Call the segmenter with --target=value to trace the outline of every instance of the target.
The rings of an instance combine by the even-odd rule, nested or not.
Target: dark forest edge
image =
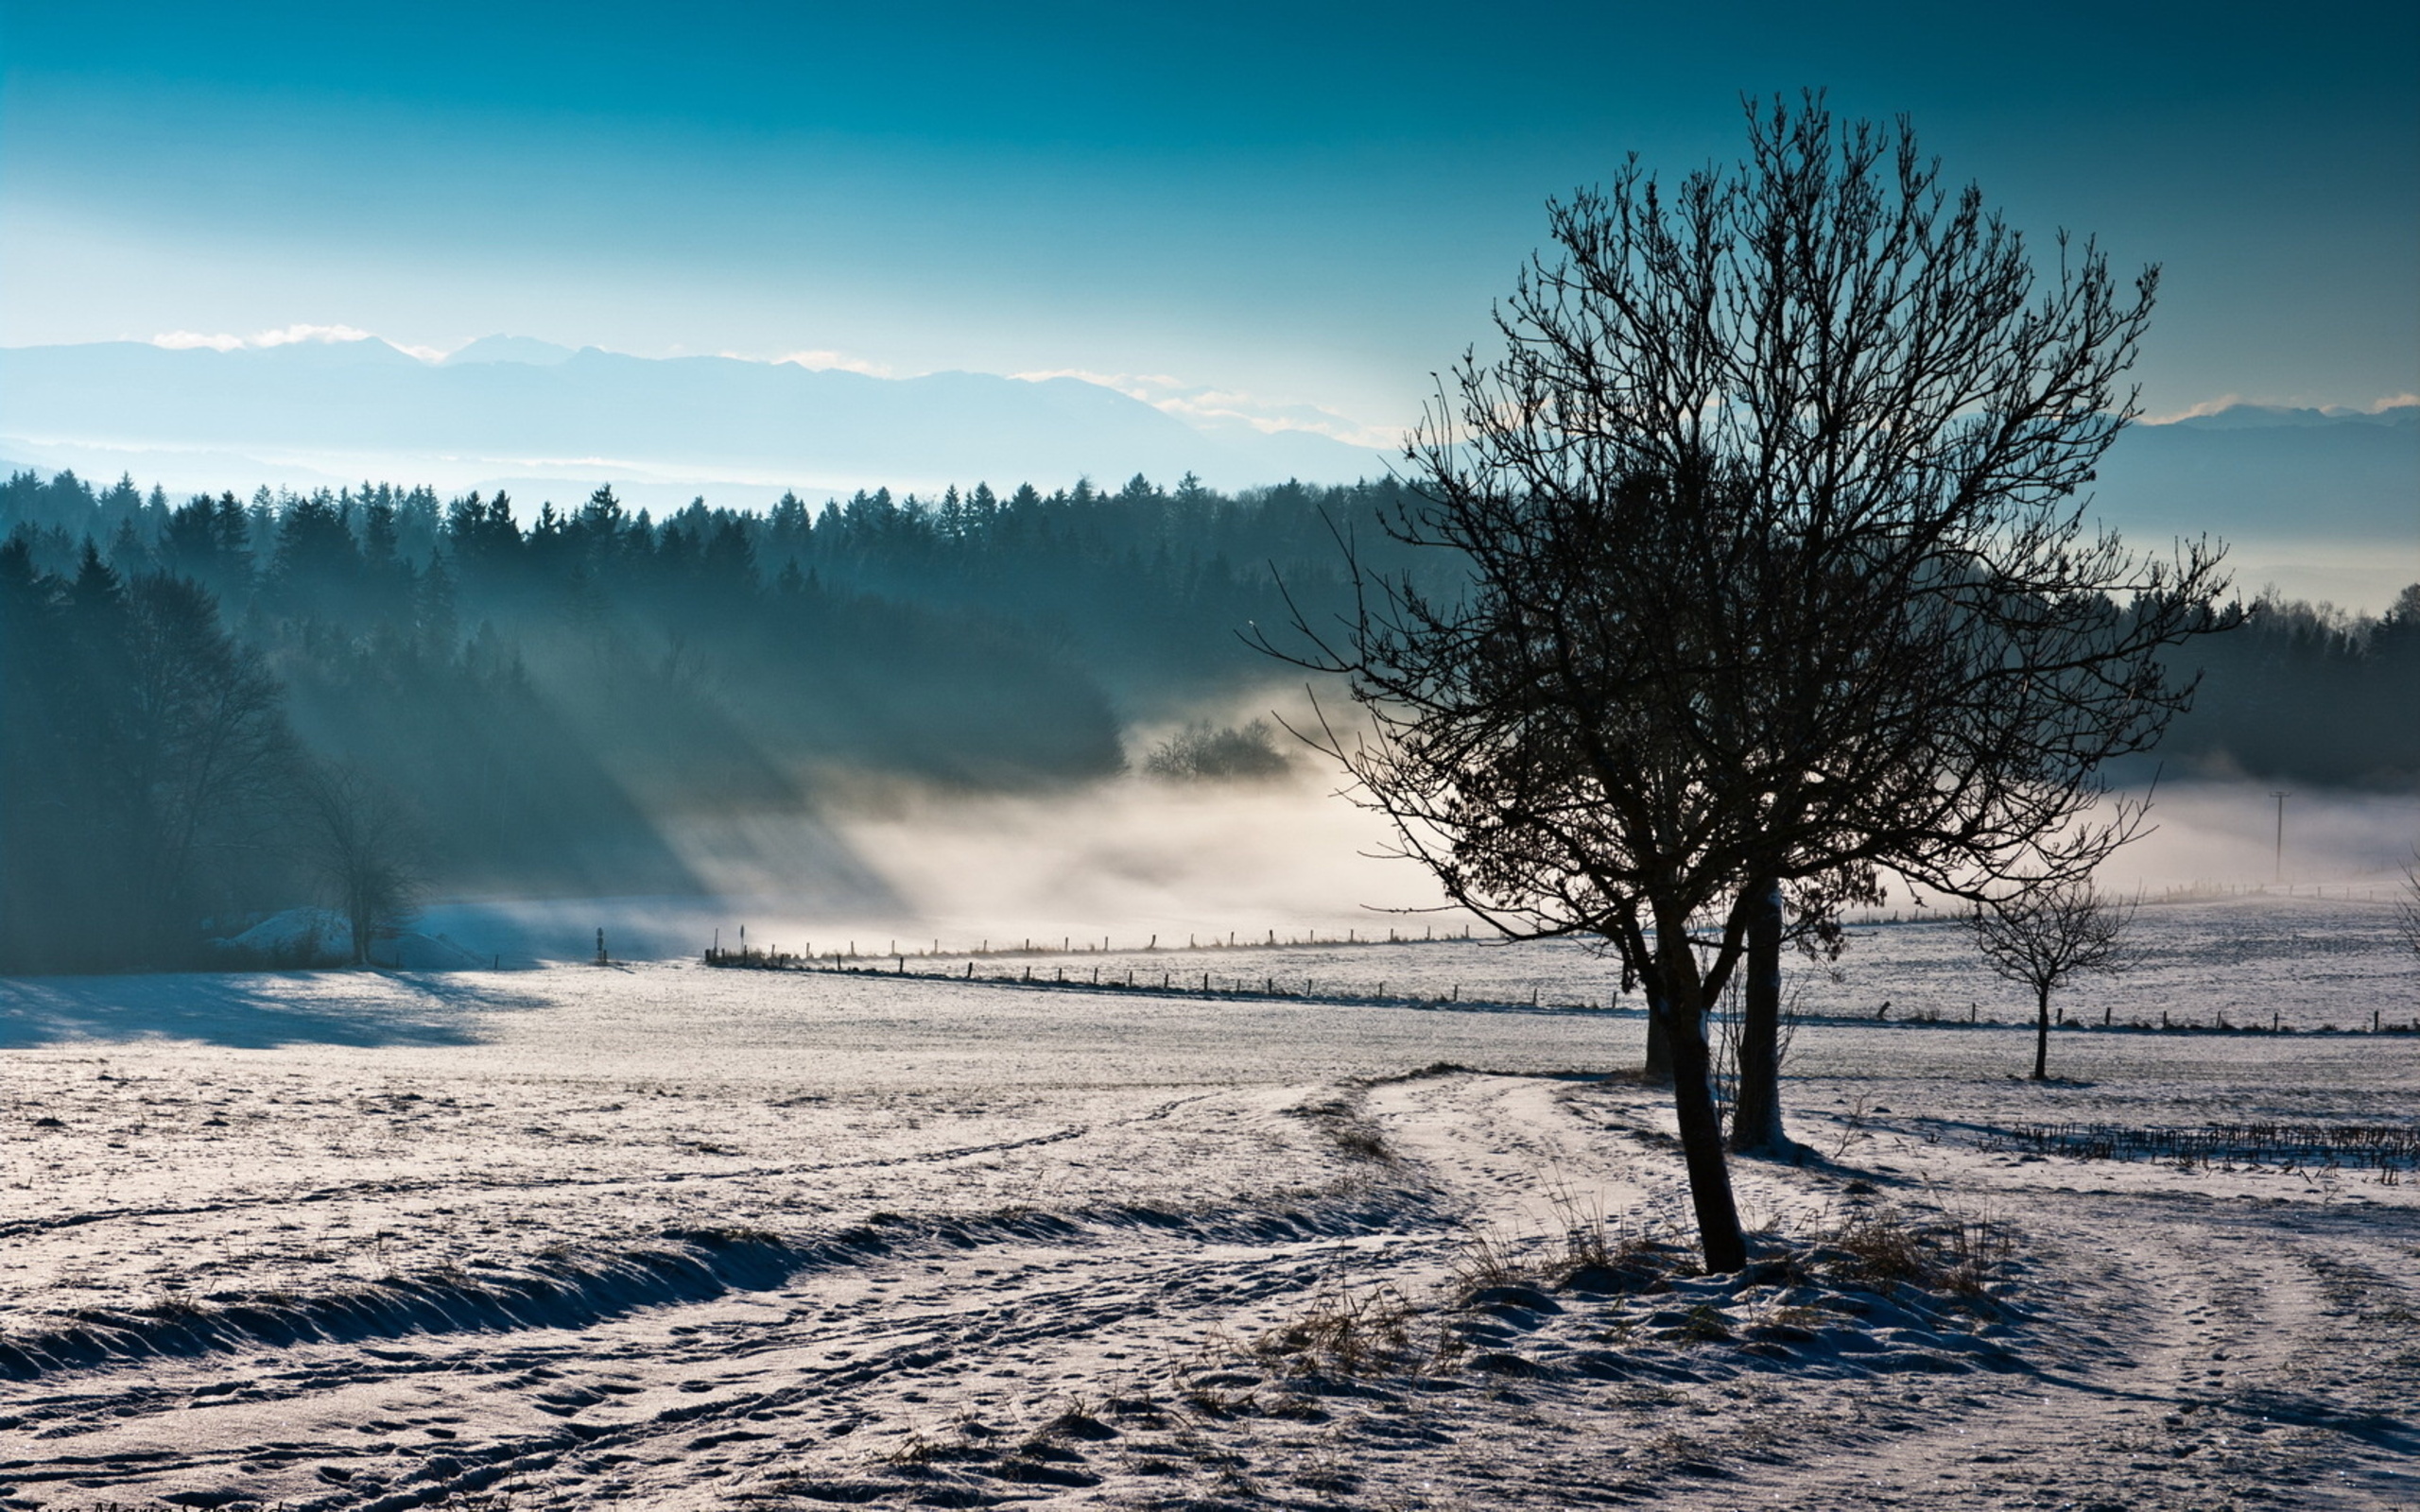
[[[934,499],[865,492],[812,509],[791,495],[765,515],[695,504],[658,521],[598,490],[575,511],[544,505],[525,528],[507,499],[390,487],[191,498],[21,471],[0,492],[0,971],[87,971],[210,964],[207,939],[302,902],[378,911],[413,878],[437,890],[571,895],[682,892],[699,886],[666,834],[680,821],[810,809],[820,774],[850,769],[993,791],[1080,782],[1122,770],[1126,725],[1178,716],[1270,676],[1237,629],[1347,608],[1339,533],[1349,534],[1366,567],[1402,568],[1376,520],[1403,495],[1394,481],[1216,492],[1198,485],[949,491]],[[2399,789],[2420,785],[2409,711],[2420,705],[2420,586],[2379,618],[2264,598],[2245,630],[2194,644],[2202,694],[2157,752],[2166,771]]]

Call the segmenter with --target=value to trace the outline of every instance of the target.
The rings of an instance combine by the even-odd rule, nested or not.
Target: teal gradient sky
[[[0,12],[0,345],[344,325],[437,350],[497,330],[643,353],[806,353],[903,374],[941,369],[1150,375],[1219,392],[1188,402],[1372,438],[1415,415],[1431,372],[1485,332],[1486,309],[1543,232],[1543,200],[1606,173],[1629,148],[1676,173],[1737,150],[1739,94],[1824,85],[1843,113],[1911,112],[1926,144],[2031,232],[2095,231],[2123,265],[2166,264],[2164,304],[2141,374],[2154,414],[2237,398],[2362,405],[2420,388],[2420,9],[2407,4],[2300,9],[2158,6],[1098,6],[166,5],[7,1]]]

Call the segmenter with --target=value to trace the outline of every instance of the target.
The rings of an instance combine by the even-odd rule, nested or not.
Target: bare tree
[[[1205,721],[1188,723],[1180,732],[1154,747],[1144,762],[1144,771],[1150,776],[1180,781],[1264,781],[1287,775],[1291,767],[1286,754],[1275,745],[1275,732],[1266,720],[1254,718],[1243,726],[1215,728]]]
[[[1749,161],[1668,193],[1633,163],[1605,189],[1549,207],[1559,255],[1526,271],[1496,320],[1503,354],[1466,358],[1406,450],[1414,498],[1389,528],[1406,543],[1438,548],[1458,580],[1441,594],[1354,567],[1358,607],[1334,631],[1298,622],[1301,664],[1346,676],[1369,732],[1348,740],[1324,722],[1315,736],[1393,822],[1404,851],[1509,936],[1595,936],[1616,951],[1645,990],[1668,1066],[1709,1269],[1745,1262],[1709,1083],[1705,1017],[1779,885],[1837,900],[1876,897],[1887,871],[1957,897],[1980,897],[1995,878],[2041,886],[2087,872],[2133,830],[2138,809],[2100,809],[2098,767],[2144,747],[2190,692],[2164,682],[2156,652],[2224,621],[2214,555],[2191,547],[2172,564],[2088,534],[2077,493],[2135,407],[2117,380],[2132,365],[2155,276],[2145,272],[2129,300],[2091,245],[2062,243],[2055,276],[2038,280],[2019,235],[1983,211],[1972,188],[1951,200],[1909,131],[1751,106]],[[1777,972],[1748,996],[1740,1094],[1751,1141],[1778,1141]],[[1784,930],[1754,930],[1761,959],[1776,962]]]
[[[2113,901],[2085,878],[2064,880],[1978,904],[1968,919],[1978,947],[1994,973],[2033,989],[2037,1005],[2037,1032],[2032,1080],[2046,1080],[2052,991],[2079,974],[2114,973],[2123,968],[2124,936],[2135,913],[2134,902]]]
[[[2397,900],[2397,926],[2404,942],[2414,954],[2420,954],[2420,848],[2415,848],[2414,861],[2402,869],[2402,884]]]
[[[372,965],[371,949],[378,931],[409,917],[422,890],[422,828],[402,799],[389,789],[351,766],[328,764],[307,772],[302,784],[308,811],[307,853],[336,908],[350,926],[353,965]]]

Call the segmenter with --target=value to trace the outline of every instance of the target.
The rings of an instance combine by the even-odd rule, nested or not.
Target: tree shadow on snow
[[[306,1044],[362,1047],[465,1045],[480,1042],[479,1014],[543,1006],[546,1000],[524,992],[437,973],[360,972],[215,973],[0,979],[0,1050],[164,1040],[253,1049]]]

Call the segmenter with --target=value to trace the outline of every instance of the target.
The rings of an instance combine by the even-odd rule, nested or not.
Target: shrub
[[[1291,767],[1287,755],[1277,747],[1272,729],[1266,720],[1257,718],[1241,727],[1213,728],[1205,722],[1188,723],[1182,731],[1155,747],[1145,760],[1145,771],[1153,777],[1179,781],[1264,781],[1284,775]]]

